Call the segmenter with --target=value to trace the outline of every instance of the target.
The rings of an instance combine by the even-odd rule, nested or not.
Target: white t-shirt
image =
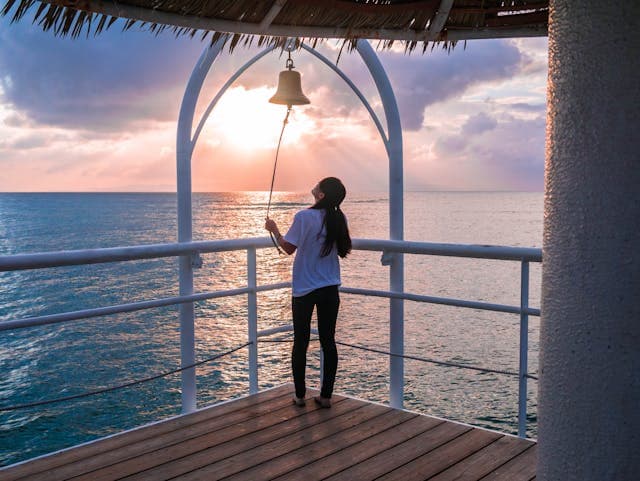
[[[292,280],[292,296],[297,297],[303,296],[318,288],[334,285],[340,285],[340,266],[337,251],[335,244],[327,256],[321,256],[322,249],[326,233],[323,223],[325,213],[324,209],[305,209],[296,213],[293,222],[284,239],[297,248],[293,265]]]

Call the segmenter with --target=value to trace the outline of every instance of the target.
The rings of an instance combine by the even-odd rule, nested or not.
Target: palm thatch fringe
[[[289,36],[274,32],[303,32],[296,39],[298,44],[303,41],[314,45],[328,37],[343,38],[343,48],[353,49],[359,38],[379,39],[378,48],[389,49],[398,41],[403,41],[405,52],[413,52],[421,43],[423,53],[437,45],[449,50],[456,45],[455,38],[461,38],[459,32],[495,32],[495,36],[509,36],[512,32],[525,31],[532,35],[546,35],[549,0],[454,0],[449,11],[445,10],[446,20],[440,31],[430,31],[442,0],[288,0],[281,3],[276,15],[269,18],[266,30],[260,27],[262,21],[269,15],[275,0],[113,0],[5,0],[0,16],[12,16],[11,22],[21,21],[36,6],[32,21],[46,31],[52,31],[55,35],[77,37],[83,33],[97,35],[112,26],[119,17],[124,19],[123,31],[136,26],[157,35],[169,28],[177,36],[195,36],[215,42],[223,36],[228,49],[232,50],[239,45],[250,46],[257,37],[257,45],[283,48]],[[228,30],[207,28],[209,24],[227,26]]]

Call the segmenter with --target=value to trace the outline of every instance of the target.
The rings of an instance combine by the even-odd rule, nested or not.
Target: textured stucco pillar
[[[538,480],[545,481],[637,481],[640,477],[640,44],[640,0],[551,0],[549,40],[549,69],[542,305],[539,401],[538,409],[539,431]]]

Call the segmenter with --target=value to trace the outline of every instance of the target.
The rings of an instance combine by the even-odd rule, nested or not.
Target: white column
[[[550,15],[547,151],[546,168],[539,401],[538,410],[539,428],[538,479],[542,481],[636,481],[640,473],[640,253],[640,1],[552,0]]]

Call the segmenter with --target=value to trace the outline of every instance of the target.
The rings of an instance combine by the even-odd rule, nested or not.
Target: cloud
[[[112,29],[95,38],[59,38],[41,31],[25,22],[10,25],[6,17],[0,20],[0,85],[4,102],[12,105],[14,109],[39,124],[71,128],[104,131],[117,131],[124,128],[138,128],[150,121],[170,121],[176,118],[179,105],[174,92],[177,87],[183,88],[203,44],[196,40],[176,39],[169,35],[155,36],[147,32],[137,31],[120,32],[115,25]]]
[[[46,146],[50,140],[50,136],[44,135],[34,134],[36,135],[29,135],[23,136],[14,140],[9,144],[8,143],[7,148],[25,150],[38,148]]]
[[[517,111],[534,113],[543,114],[546,112],[546,104],[532,104],[521,102],[517,102],[509,105],[510,108]]]
[[[545,122],[544,115],[529,120],[503,114],[499,119],[491,118],[486,112],[470,118],[457,132],[441,135],[434,143],[432,151],[437,165],[434,170],[444,173],[444,184],[448,183],[445,166],[462,173],[462,177],[458,176],[455,181],[465,184],[469,189],[488,190],[541,190],[543,181],[544,158]],[[475,129],[470,136],[469,125],[474,125],[475,119],[482,118],[490,119],[483,121],[486,125],[495,125],[488,129]]]
[[[486,40],[480,41],[468,42],[466,48],[459,44],[450,54],[443,50],[435,50],[417,61],[415,56],[405,56],[394,53],[384,52],[379,55],[387,71],[394,88],[402,119],[403,128],[407,130],[419,130],[423,125],[425,109],[434,104],[460,96],[473,86],[489,82],[497,82],[509,79],[518,73],[523,57],[517,46],[506,40]]]
[[[542,75],[546,77],[548,65],[548,37],[539,37],[537,38],[522,38],[510,40],[523,54],[522,69],[522,73],[528,75]]]
[[[3,122],[6,126],[11,127],[26,127],[29,125],[28,121],[25,116],[14,112],[8,115],[8,116],[4,118]]]
[[[494,129],[498,124],[496,120],[485,113],[481,111],[480,113],[473,115],[467,119],[466,123],[462,127],[462,134],[467,135],[475,135],[480,134],[486,131]]]

